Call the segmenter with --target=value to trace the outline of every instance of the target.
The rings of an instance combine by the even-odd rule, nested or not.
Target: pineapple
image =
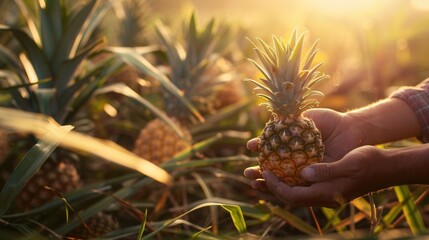
[[[301,115],[307,109],[317,106],[318,102],[314,97],[323,95],[320,91],[311,90],[314,84],[328,77],[316,70],[321,66],[321,63],[311,67],[314,58],[317,52],[317,40],[313,45],[302,62],[301,59],[304,34],[298,37],[296,29],[288,42],[273,36],[273,46],[270,46],[262,40],[258,39],[262,48],[258,48],[254,43],[254,49],[262,65],[251,59],[252,63],[259,69],[263,76],[259,81],[248,79],[257,86],[255,90],[259,96],[265,100],[264,104],[272,114],[272,118],[267,122],[260,137],[258,158],[261,170],[270,170],[283,182],[291,186],[304,185],[308,184],[300,176],[301,170],[308,165],[323,161],[324,147],[320,133],[312,120]]]
[[[67,155],[57,158],[51,157],[41,168],[26,185],[17,198],[15,203],[18,210],[23,211],[27,211],[38,207],[57,196],[56,192],[61,193],[66,193],[78,188],[81,186],[81,180],[73,160],[67,158],[71,155]],[[45,186],[51,188],[49,189],[45,188]]]
[[[12,107],[26,111],[48,115],[55,119],[60,125],[73,124],[79,111],[94,92],[105,81],[107,74],[114,70],[109,68],[108,59],[100,63],[96,63],[91,57],[100,52],[102,41],[97,41],[91,38],[94,30],[101,18],[93,18],[97,8],[104,8],[101,0],[78,1],[70,8],[71,1],[49,1],[25,2],[21,7],[26,8],[28,29],[19,29],[12,26],[0,25],[1,34],[9,33],[13,38],[19,47],[15,52],[5,45],[0,46],[0,60],[5,69],[0,69],[0,73],[4,76],[7,90],[13,100]],[[18,196],[16,202],[19,210],[27,210],[40,205],[52,199],[55,195],[43,186],[51,187],[63,194],[80,186],[80,179],[75,166],[68,161],[70,155],[63,158],[52,156],[60,154],[55,153],[46,160],[39,170],[27,183]],[[35,139],[28,136],[29,145],[34,145]],[[74,129],[79,130],[78,126]]]
[[[95,238],[100,237],[113,231],[119,229],[119,223],[112,215],[100,212],[94,216],[89,219],[85,223],[86,227],[82,225],[76,228],[67,235],[74,239],[91,239]]]
[[[159,23],[156,29],[161,42],[161,46],[165,48],[168,59],[169,69],[169,79],[183,95],[183,99],[192,105],[193,109],[187,106],[169,91],[165,91],[163,95],[164,98],[165,110],[177,127],[173,132],[171,125],[167,125],[164,121],[157,119],[150,121],[140,132],[139,136],[136,140],[133,152],[142,157],[157,163],[161,163],[172,158],[175,154],[184,149],[191,146],[192,141],[192,137],[188,129],[191,125],[196,123],[202,119],[200,112],[210,112],[213,108],[213,103],[208,100],[215,94],[215,88],[223,82],[219,71],[212,71],[218,55],[215,51],[220,35],[216,35],[214,19],[201,29],[198,28],[194,13],[191,18],[184,31],[183,45],[178,40],[173,38],[170,29]]]
[[[190,146],[192,140],[192,136],[185,128],[181,127],[181,132],[185,135],[184,138],[179,137],[173,130],[173,129],[161,120],[159,119],[154,119],[147,124],[141,131],[137,139],[136,138],[134,153],[147,159],[151,161],[156,164],[161,164],[171,158],[177,153],[181,151]],[[176,121],[175,121],[176,125],[181,125]]]

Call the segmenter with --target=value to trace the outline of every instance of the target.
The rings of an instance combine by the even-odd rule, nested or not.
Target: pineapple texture
[[[68,161],[61,161],[48,160],[41,168],[30,180],[18,196],[16,200],[16,206],[19,211],[27,211],[40,206],[57,197],[55,192],[49,189],[46,189],[45,186],[51,188],[60,193],[67,193],[80,187],[81,183],[80,177],[74,164]]]
[[[166,161],[170,159],[177,153],[191,146],[192,138],[191,134],[185,128],[181,128],[182,132],[185,136],[185,139],[180,138],[174,131],[171,127],[158,118],[149,122],[141,131],[135,142],[135,146],[133,152],[137,155],[150,161],[156,164],[161,164]],[[179,125],[177,121],[175,122]]]
[[[289,118],[274,120],[268,122],[261,136],[259,158],[260,166],[262,171],[267,169],[271,171],[285,183],[291,186],[302,185],[308,184],[300,177],[300,173],[303,168],[314,163],[321,162],[323,158],[324,146],[321,140],[321,135],[311,120],[302,117],[296,118]]]

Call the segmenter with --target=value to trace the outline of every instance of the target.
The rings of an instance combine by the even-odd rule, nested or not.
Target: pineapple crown
[[[215,89],[221,84],[223,80],[219,71],[214,70],[215,63],[220,57],[222,48],[220,39],[223,33],[226,29],[217,28],[216,19],[212,18],[205,26],[199,27],[197,20],[196,14],[192,13],[189,21],[184,24],[183,31],[183,39],[180,41],[173,37],[172,30],[166,26],[162,22],[158,22],[156,26],[156,31],[161,44],[165,49],[171,71],[169,75],[169,79],[179,90],[183,92],[185,98],[193,104],[197,111],[204,111],[210,108],[209,104],[207,100],[215,93]],[[170,115],[185,119],[190,118],[189,109],[182,104],[177,104],[177,101],[171,101],[171,95],[167,92],[165,97],[166,101],[166,110]]]
[[[263,48],[259,48],[252,42],[255,51],[262,65],[258,64],[255,60],[249,59],[258,69],[262,73],[263,77],[259,81],[252,79],[246,79],[256,85],[255,90],[258,96],[266,100],[260,105],[266,105],[273,115],[278,116],[299,115],[306,110],[318,106],[319,102],[313,97],[323,96],[323,92],[312,90],[313,85],[320,81],[329,77],[316,71],[323,63],[319,63],[311,67],[313,60],[317,52],[317,40],[312,46],[305,56],[304,61],[300,61],[303,49],[303,44],[304,34],[297,36],[297,30],[295,29],[290,39],[287,43],[283,40],[273,35],[273,48],[259,38],[257,40]]]
[[[0,44],[0,62],[5,65],[5,69],[0,69],[0,73],[6,76],[7,86],[2,86],[1,90],[7,90],[11,95],[17,108],[27,111],[41,113],[51,116],[57,121],[62,124],[70,122],[84,104],[114,69],[110,68],[113,57],[108,57],[98,63],[89,60],[101,52],[104,40],[93,39],[96,30],[103,16],[111,6],[107,1],[92,0],[76,3],[76,7],[70,7],[66,1],[46,0],[37,2],[37,7],[33,13],[33,2],[29,1],[18,5],[22,12],[29,13],[25,16],[27,24],[26,28],[18,28],[13,25],[0,25],[0,34],[9,33],[21,47],[13,52],[6,44]]]

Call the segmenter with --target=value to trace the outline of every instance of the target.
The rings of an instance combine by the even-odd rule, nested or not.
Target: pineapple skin
[[[76,167],[73,163],[67,160],[56,160],[48,159],[29,181],[16,199],[15,205],[16,203],[17,210],[26,211],[36,208],[57,197],[58,197],[54,191],[44,188],[47,186],[61,193],[66,193],[79,188],[81,185],[81,180]]]
[[[137,155],[141,157],[150,161],[155,164],[161,164],[169,160],[177,153],[191,146],[192,138],[191,134],[186,128],[182,127],[181,128],[182,133],[185,135],[185,139],[180,138],[174,131],[173,129],[160,119],[154,119],[147,124],[140,132],[135,142],[135,146],[133,152]],[[179,126],[178,120],[172,120]]]
[[[324,147],[320,133],[312,120],[299,115],[298,117],[291,115],[284,117],[277,117],[270,120],[266,125],[260,137],[259,150],[259,156],[258,160],[260,165],[261,171],[269,170],[283,182],[290,186],[303,186],[308,184],[300,175],[302,169],[309,165],[323,161]]]

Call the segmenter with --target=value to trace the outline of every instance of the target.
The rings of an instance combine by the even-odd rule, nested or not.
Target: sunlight
[[[317,10],[322,11],[328,13],[339,15],[344,14],[348,14],[352,12],[359,12],[374,8],[379,2],[370,0],[350,0],[346,1],[342,0],[307,0],[306,5]]]

